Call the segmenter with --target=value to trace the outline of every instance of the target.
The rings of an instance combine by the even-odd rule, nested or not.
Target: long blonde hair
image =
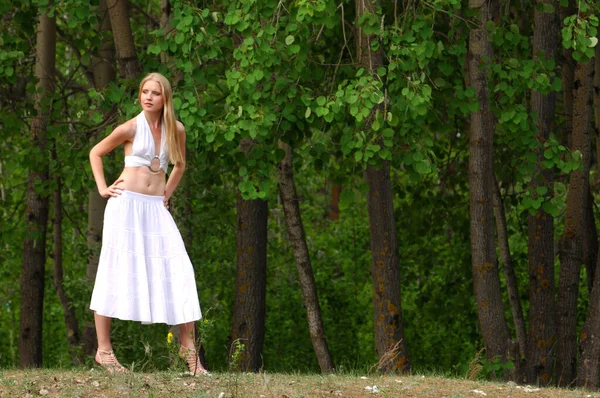
[[[163,110],[163,122],[165,125],[167,146],[169,154],[169,160],[174,164],[180,161],[183,161],[183,155],[180,148],[180,138],[177,129],[176,118],[173,103],[173,97],[171,85],[167,78],[161,74],[154,72],[156,73],[151,73],[144,77],[140,83],[138,97],[141,104],[141,95],[144,84],[149,81],[155,81],[161,86],[164,103]]]

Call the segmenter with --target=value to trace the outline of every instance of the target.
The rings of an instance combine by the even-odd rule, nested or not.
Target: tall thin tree
[[[49,199],[49,193],[46,186],[49,172],[49,162],[46,130],[51,107],[54,82],[56,43],[56,17],[50,17],[47,12],[39,15],[36,42],[36,64],[35,73],[38,80],[35,97],[35,107],[37,114],[31,123],[32,162],[28,173],[27,186],[27,202],[25,222],[27,233],[24,242],[21,282],[21,293],[19,351],[21,367],[40,367],[42,363],[42,336],[44,289],[46,250],[46,239]]]
[[[572,150],[581,152],[582,169],[571,171],[567,196],[565,224],[559,252],[560,260],[560,268],[557,301],[557,333],[556,356],[556,375],[558,384],[564,386],[571,385],[575,379],[577,372],[577,309],[581,265],[584,264],[585,215],[589,199],[589,175],[591,160],[591,145],[590,130],[592,119],[592,82],[594,63],[590,61],[584,64],[576,63],[573,95]]]
[[[95,89],[100,91],[105,89],[116,77],[114,44],[107,32],[111,32],[111,27],[106,0],[101,0],[98,9],[98,14],[100,22],[99,31],[102,40],[98,48],[97,54],[93,56],[91,65],[92,83]],[[88,191],[88,213],[87,234],[88,262],[86,272],[86,279],[93,284],[96,275],[101,247],[104,211],[106,204],[106,199],[101,197],[95,187]],[[94,322],[89,318],[84,327],[81,338],[84,354],[93,355],[96,350],[97,341]],[[111,120],[116,117],[116,108],[113,107],[105,113],[105,120]]]
[[[370,232],[371,264],[371,274],[373,278],[375,342],[379,360],[379,369],[384,372],[403,372],[411,369],[405,341],[401,301],[400,263],[396,230],[389,162],[382,159],[380,166],[367,165],[364,175],[369,188],[367,198]],[[378,39],[376,35],[366,33],[357,25],[356,43],[357,56],[360,66],[374,76],[378,67],[383,66],[383,52],[381,48],[375,49],[371,48],[371,42]],[[374,14],[380,3],[376,0],[356,0],[355,5],[357,18],[369,13]],[[364,130],[369,130],[376,114],[381,111],[380,106],[374,106]]]
[[[526,350],[526,377],[528,382],[546,385],[551,382],[554,363],[554,347],[556,340],[554,255],[554,217],[541,207],[533,214],[528,217],[529,294],[530,299],[529,316],[529,332]],[[549,201],[554,194],[553,183],[554,179],[552,171],[542,166],[544,159],[544,145],[554,127],[556,100],[556,94],[552,92],[545,94],[534,89],[531,94],[531,112],[537,119],[537,157],[535,177],[531,180],[531,189],[537,196],[537,190],[544,193],[544,200]],[[544,12],[542,5],[547,4],[558,10],[558,0],[537,0],[534,15],[533,59],[552,60],[556,57],[559,22],[557,12]]]
[[[279,141],[279,147],[285,151],[285,156],[279,165],[278,181],[280,194],[285,216],[289,239],[296,262],[298,273],[298,279],[302,291],[308,322],[309,331],[313,346],[316,355],[322,372],[330,372],[334,370],[334,364],[328,346],[322,319],[316,286],[302,220],[293,174],[292,149],[289,144]]]
[[[490,105],[487,72],[485,68],[493,57],[493,50],[486,29],[486,24],[496,19],[499,12],[499,4],[497,0],[469,0],[469,7],[477,16],[477,26],[471,28],[469,35],[469,71],[470,81],[476,92],[476,96],[479,103],[479,110],[471,115],[469,147],[469,182],[471,247],[473,283],[479,321],[488,360],[500,359],[502,361],[507,359],[509,347],[509,332],[503,309],[494,236],[493,191],[494,172],[493,167],[493,140],[496,123]]]
[[[128,0],[107,0],[107,2],[113,36],[120,73],[124,77],[128,79],[135,79],[139,77],[142,71],[137,55],[134,41],[129,18],[128,5]]]

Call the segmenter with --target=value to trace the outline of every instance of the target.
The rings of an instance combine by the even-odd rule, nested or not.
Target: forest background
[[[377,364],[382,371],[432,370],[464,376],[476,363],[483,373],[531,383],[599,385],[600,288],[594,290],[598,250],[596,197],[600,146],[600,57],[598,53],[598,5],[594,1],[406,0],[401,1],[257,0],[225,1],[111,0],[1,1],[0,66],[0,200],[0,304],[0,367],[66,367],[88,362],[95,343],[89,300],[99,252],[104,202],[96,193],[87,157],[90,148],[117,125],[138,113],[137,84],[145,72],[160,71],[173,82],[175,110],[187,131],[187,170],[171,206],[192,260],[205,319],[199,325],[204,358],[211,369],[226,369],[237,352],[235,364],[245,370],[298,371],[370,369]],[[168,326],[114,321],[112,338],[119,357],[146,370],[165,368],[169,363]],[[108,180],[115,179],[124,161],[119,150],[106,164]]]

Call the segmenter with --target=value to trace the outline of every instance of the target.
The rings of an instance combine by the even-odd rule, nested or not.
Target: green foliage
[[[598,14],[600,11],[600,7],[597,2],[586,0],[577,2],[578,11],[576,15],[567,16],[563,21],[563,26],[561,31],[562,37],[562,43],[565,49],[572,49],[572,55],[574,60],[581,63],[588,63],[594,56],[595,52],[595,48],[598,43]]]

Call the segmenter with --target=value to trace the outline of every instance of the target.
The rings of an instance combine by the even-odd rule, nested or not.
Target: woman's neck
[[[151,128],[156,129],[160,128],[162,123],[162,112],[151,112],[144,110],[144,113],[147,121]]]

